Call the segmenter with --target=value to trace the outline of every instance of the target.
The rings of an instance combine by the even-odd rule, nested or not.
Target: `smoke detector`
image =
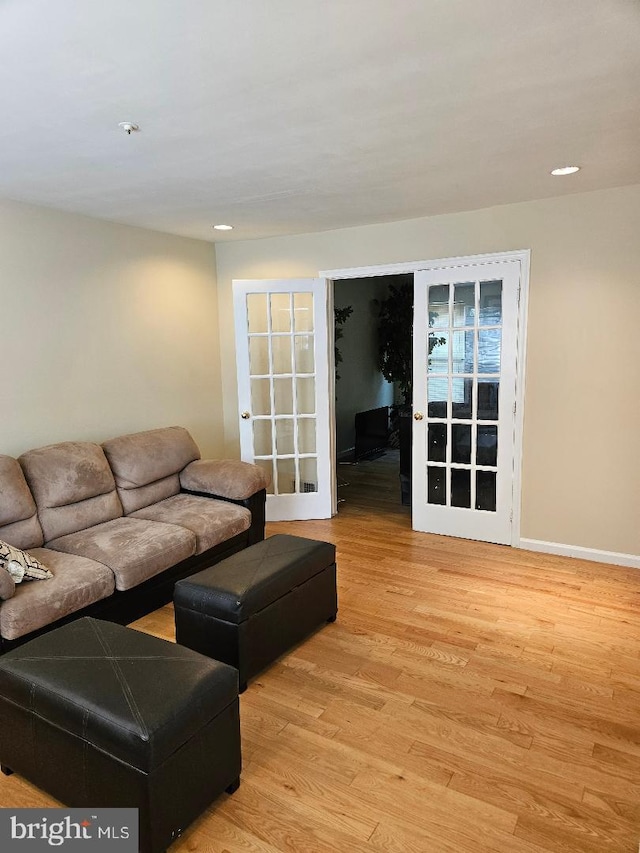
[[[140,130],[139,125],[132,122],[125,121],[123,122],[119,122],[117,125],[129,135],[133,132],[137,132]]]

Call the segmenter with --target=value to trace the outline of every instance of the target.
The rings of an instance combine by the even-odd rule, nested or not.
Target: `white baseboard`
[[[533,539],[521,538],[519,546],[524,549],[539,552],[571,557],[586,560],[623,566],[633,568],[640,568],[640,555],[636,555],[600,550]]]

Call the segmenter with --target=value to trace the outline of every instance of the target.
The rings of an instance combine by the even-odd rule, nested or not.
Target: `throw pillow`
[[[3,568],[0,568],[0,600],[6,600],[12,597],[15,593],[15,582],[7,570]]]
[[[0,540],[0,567],[3,567],[11,576],[15,583],[19,583],[24,580],[29,581],[33,580],[48,579],[53,577],[52,572],[41,564],[38,560],[28,553],[12,546],[4,541]]]

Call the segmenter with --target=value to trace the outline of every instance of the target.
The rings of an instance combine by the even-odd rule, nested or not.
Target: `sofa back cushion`
[[[0,539],[20,549],[36,548],[42,546],[44,540],[42,530],[36,512],[36,505],[18,461],[10,456],[0,455]]]
[[[179,474],[186,465],[200,458],[199,449],[188,431],[182,427],[174,426],[121,436],[105,442],[102,446],[113,472],[118,492],[126,515],[180,493]]]
[[[114,478],[102,449],[99,445],[87,442],[66,442],[32,450],[18,457],[37,506],[39,519],[47,542],[51,540],[122,516],[122,508],[116,491]]]

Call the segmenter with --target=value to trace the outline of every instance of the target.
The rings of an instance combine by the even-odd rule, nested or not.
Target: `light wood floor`
[[[241,700],[244,765],[240,789],[232,796],[223,795],[171,849],[223,853],[510,853],[614,853],[636,853],[640,836],[640,572],[410,531],[410,510],[401,506],[392,457],[372,463],[340,469],[345,500],[331,521],[270,524],[267,533],[290,532],[337,543],[340,607],[337,623],[326,626],[252,682]],[[0,779],[0,805],[52,806],[54,802],[17,776]],[[170,605],[135,624],[138,628],[173,639]],[[363,486],[368,478],[377,483],[372,493]]]

